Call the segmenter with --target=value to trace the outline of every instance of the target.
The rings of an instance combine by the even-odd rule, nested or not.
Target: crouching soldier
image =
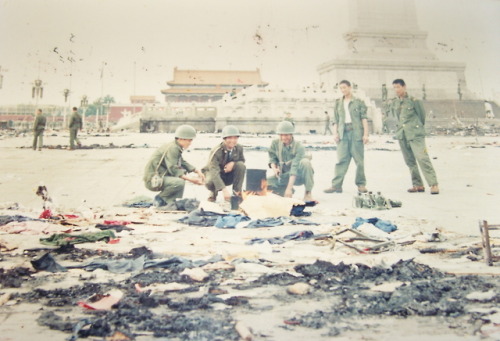
[[[305,192],[304,201],[312,201],[312,189],[314,185],[314,181],[313,177],[314,173],[310,159],[305,154],[305,149],[300,142],[294,140],[294,127],[290,121],[283,121],[278,124],[277,129],[277,134],[279,134],[279,139],[273,140],[269,150],[269,166],[272,170],[274,175],[268,178],[268,188],[278,195],[288,197],[292,197],[293,191],[293,186],[300,185],[305,185]]]
[[[237,127],[230,125],[223,127],[222,134],[223,142],[212,149],[207,165],[202,169],[206,177],[206,188],[210,191],[210,195],[207,201],[215,202],[219,191],[222,191],[225,200],[229,201],[232,195],[236,195],[241,196],[241,192],[246,170],[243,148],[238,142],[240,133]],[[232,193],[228,189],[228,185],[232,185]]]
[[[196,135],[196,131],[192,126],[186,125],[180,125],[175,132],[175,140],[162,146],[156,150],[145,167],[145,171],[143,179],[147,188],[152,191],[161,191],[154,198],[153,204],[157,207],[175,203],[175,199],[182,198],[185,186],[185,180],[201,186],[204,182],[205,178],[202,172],[187,162],[182,157],[182,152],[189,147]],[[196,172],[198,177],[187,176],[187,173]]]

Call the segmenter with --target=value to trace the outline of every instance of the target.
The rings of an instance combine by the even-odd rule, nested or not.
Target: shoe
[[[439,189],[438,185],[433,185],[432,187],[431,185],[430,192],[433,195],[439,194]]]
[[[331,187],[326,189],[322,192],[327,193],[342,193],[342,188]]]
[[[413,186],[413,187],[408,189],[407,191],[410,193],[423,192],[425,192],[425,187],[421,186]]]
[[[366,187],[364,186],[358,186],[358,192],[361,193],[367,193],[368,191]]]
[[[158,195],[156,195],[153,200],[153,206],[157,208],[160,207],[165,206],[166,204],[164,200]]]
[[[212,202],[216,202],[217,194],[217,193],[212,192],[208,198],[207,197],[207,201]]]

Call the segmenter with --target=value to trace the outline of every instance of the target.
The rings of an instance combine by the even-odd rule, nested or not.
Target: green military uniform
[[[36,150],[37,146],[37,140],[38,142],[38,147],[40,151],[43,146],[43,135],[46,124],[46,117],[42,114],[40,114],[36,116],[33,127],[34,131],[33,149]]]
[[[438,184],[436,174],[428,154],[425,142],[425,111],[421,101],[407,95],[403,98],[394,98],[391,103],[390,112],[398,121],[396,129],[395,136],[398,139],[405,162],[409,168],[413,186],[423,186],[423,182],[418,167],[420,167],[429,186],[433,186]]]
[[[73,111],[73,113],[70,118],[69,124],[70,136],[70,149],[74,149],[74,147],[75,141],[79,146],[80,142],[77,137],[78,131],[82,129],[82,125],[83,125],[82,121],[82,117],[79,115],[77,111]]]
[[[224,141],[212,149],[207,165],[202,170],[206,176],[206,188],[212,192],[212,197],[216,197],[218,191],[223,190],[227,186],[233,184],[233,192],[241,192],[246,171],[245,160],[243,152],[243,148],[240,144],[236,144],[234,148],[230,151],[225,147]],[[224,172],[224,167],[230,162],[235,162],[232,171],[228,173]]]
[[[296,175],[296,180],[294,185],[305,185],[306,192],[311,192],[314,185],[314,171],[310,159],[305,156],[305,149],[300,142],[293,140],[289,146],[286,146],[278,139],[273,140],[269,150],[269,164],[274,164],[278,165],[281,171],[280,177],[272,176],[267,178],[268,188],[277,194],[283,196],[288,184],[289,179],[291,175]]]
[[[327,131],[328,132],[331,134],[333,134],[331,128],[330,115],[327,113],[325,113],[325,126],[324,135],[327,135]]]
[[[332,188],[342,189],[341,188],[352,157],[356,165],[355,183],[358,187],[366,185],[366,179],[364,169],[364,149],[363,138],[364,130],[362,120],[367,118],[367,108],[364,102],[357,98],[353,97],[348,105],[351,121],[351,123],[345,123],[346,119],[346,115],[344,107],[344,99],[337,99],[334,111],[334,125],[336,126],[340,141],[337,146],[337,163],[335,166],[335,174],[332,183]]]
[[[152,191],[156,191],[151,186],[151,179],[157,170],[159,175],[163,176],[163,182],[161,192],[157,195],[166,203],[174,203],[176,198],[182,198],[185,185],[185,181],[180,177],[187,173],[194,171],[195,167],[187,162],[182,157],[183,148],[175,141],[173,141],[162,146],[155,151],[146,166],[143,179],[147,188]]]

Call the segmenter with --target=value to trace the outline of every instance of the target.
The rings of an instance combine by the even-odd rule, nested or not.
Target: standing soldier
[[[36,117],[34,123],[33,129],[34,131],[33,150],[36,150],[37,146],[37,140],[38,142],[38,149],[40,152],[43,146],[43,137],[44,131],[46,124],[46,117],[42,114],[42,110],[41,109],[37,109],[36,113]]]
[[[78,147],[82,145],[77,137],[78,133],[78,131],[82,129],[82,118],[78,112],[78,111],[77,107],[72,107],[73,112],[70,118],[69,124],[70,136],[70,150],[74,150],[75,148],[74,144],[77,143]]]
[[[243,148],[238,142],[240,134],[238,128],[231,125],[223,127],[222,134],[223,142],[212,149],[207,165],[202,170],[207,178],[205,186],[211,193],[207,201],[215,202],[219,191],[223,191],[225,201],[229,201],[232,195],[241,196],[242,188],[246,170]],[[232,194],[226,187],[232,184]]]
[[[360,99],[353,96],[350,82],[346,80],[342,80],[339,86],[343,95],[342,99],[337,99],[334,110],[334,132],[333,136],[334,140],[337,144],[337,163],[335,166],[335,174],[330,187],[324,190],[325,193],[342,193],[342,185],[351,160],[353,158],[356,165],[355,185],[356,184],[360,193],[366,193],[366,179],[364,169],[364,144],[369,142],[368,133],[367,108],[364,102]]]
[[[325,126],[324,135],[327,135],[327,131],[328,133],[329,131],[330,135],[333,135],[330,125],[331,125],[330,121],[330,117],[327,111],[325,111]]]
[[[431,194],[439,194],[439,189],[436,174],[428,154],[425,142],[425,111],[421,101],[409,96],[406,91],[406,85],[403,79],[397,79],[392,82],[397,97],[392,100],[390,109],[392,114],[398,121],[398,123],[395,135],[399,142],[402,153],[406,164],[409,168],[413,186],[407,191],[411,193],[424,192],[425,188],[418,167],[420,167],[429,186]]]
[[[268,178],[268,188],[278,195],[288,197],[292,197],[294,185],[305,185],[305,192],[304,201],[312,201],[312,189],[314,185],[314,178],[313,180],[314,171],[310,159],[305,156],[305,149],[300,142],[294,140],[294,127],[290,121],[281,121],[277,127],[277,134],[279,134],[279,139],[273,140],[269,150],[269,166],[272,170],[274,175]]]
[[[189,125],[180,125],[175,132],[175,140],[162,146],[156,150],[145,167],[144,179],[145,187],[152,191],[159,191],[160,193],[156,195],[153,201],[154,206],[158,207],[176,203],[174,199],[182,198],[186,181],[199,185],[203,184],[205,180],[203,173],[187,162],[182,157],[182,152],[186,149],[188,149],[196,135],[195,129]],[[192,172],[198,173],[198,177],[191,177],[186,175]],[[159,182],[156,181],[157,176],[158,174],[160,178]]]

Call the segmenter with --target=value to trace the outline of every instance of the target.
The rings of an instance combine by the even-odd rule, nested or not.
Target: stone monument
[[[323,63],[317,68],[322,82],[331,85],[338,83],[341,79],[347,79],[358,84],[360,88],[371,98],[380,98],[380,91],[382,84],[387,84],[388,89],[392,89],[392,81],[397,78],[404,78],[410,93],[418,98],[422,98],[422,88],[424,83],[426,91],[425,95],[426,99],[457,99],[457,84],[461,84],[464,99],[472,99],[472,94],[467,89],[465,77],[465,63],[439,61],[426,45],[427,33],[419,29],[418,25],[414,0],[350,0],[350,30],[344,36],[348,46],[348,52],[331,61]],[[389,99],[394,95],[390,90]]]

